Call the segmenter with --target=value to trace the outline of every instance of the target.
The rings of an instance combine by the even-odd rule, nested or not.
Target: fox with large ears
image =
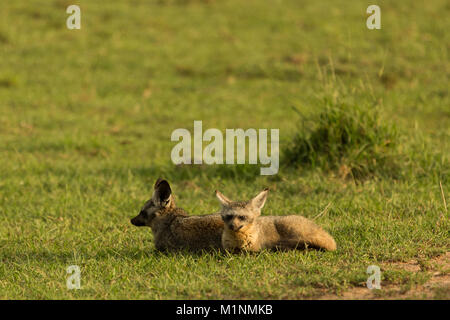
[[[184,249],[191,250],[214,249],[221,249],[221,238],[223,230],[223,222],[219,214],[215,214],[198,216],[190,216],[182,209],[176,207],[173,194],[169,184],[166,180],[158,179],[155,184],[152,198],[146,202],[138,215],[131,219],[131,223],[136,226],[146,226],[151,228],[153,234],[155,246],[158,250]]]
[[[264,249],[302,249],[310,247],[317,249],[327,250],[332,251],[336,250],[336,243],[332,236],[325,231],[310,220],[304,217],[296,215],[278,216],[266,216],[260,217],[262,209],[266,201],[269,189],[265,189],[255,197],[248,201],[242,201],[236,202],[229,199],[217,190],[216,195],[222,205],[221,215],[224,222],[224,228],[222,236],[222,245],[225,250],[234,251],[258,251]]]

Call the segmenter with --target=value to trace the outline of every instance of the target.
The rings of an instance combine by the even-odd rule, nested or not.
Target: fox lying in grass
[[[199,250],[212,248],[217,249],[221,249],[221,238],[223,230],[223,222],[219,214],[215,214],[199,216],[190,216],[182,209],[176,207],[173,195],[169,184],[166,180],[158,179],[155,184],[152,198],[146,202],[139,214],[130,221],[134,226],[146,226],[150,227],[153,233],[155,246],[158,250],[176,249]]]
[[[268,193],[268,189],[265,189],[250,201],[238,202],[231,201],[218,191],[216,191],[216,195],[222,205],[221,215],[224,222],[224,228],[222,236],[222,245],[225,250],[234,251],[258,251],[262,249],[303,249],[309,247],[332,251],[336,250],[336,244],[334,239],[325,231],[310,220],[304,217],[295,215],[281,216],[270,216],[260,217],[262,207],[264,206]]]

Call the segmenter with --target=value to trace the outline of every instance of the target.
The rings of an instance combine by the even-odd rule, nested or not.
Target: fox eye
[[[233,216],[231,215],[225,215],[224,219],[228,221],[232,219]]]
[[[238,219],[242,221],[246,220],[246,217],[244,216],[238,216]]]

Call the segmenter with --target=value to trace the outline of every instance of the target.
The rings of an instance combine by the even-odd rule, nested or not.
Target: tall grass
[[[357,106],[326,104],[324,110],[314,117],[307,119],[303,117],[300,121],[299,129],[284,152],[284,163],[297,168],[302,166],[307,168],[320,167],[325,170],[338,170],[341,175],[345,177],[350,175],[356,179],[364,178],[376,175],[385,176],[396,176],[398,172],[397,159],[400,155],[397,148],[398,133],[395,126],[384,122],[376,108],[364,108]]]

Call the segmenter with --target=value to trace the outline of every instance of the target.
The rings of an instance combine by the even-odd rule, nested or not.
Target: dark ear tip
[[[158,178],[154,186],[155,189],[162,183],[164,182],[168,184],[169,183],[165,180],[161,178]]]
[[[269,188],[267,186],[266,189],[265,187],[263,191],[269,191]]]

